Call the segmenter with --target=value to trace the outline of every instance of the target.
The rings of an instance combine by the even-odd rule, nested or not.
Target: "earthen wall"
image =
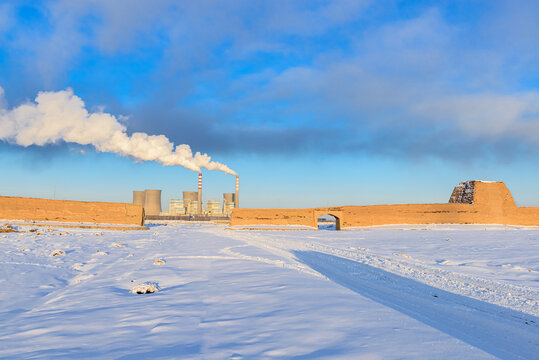
[[[142,206],[139,204],[96,202],[73,201],[18,197],[4,197],[0,196],[0,219],[15,220],[51,221],[70,222],[79,222],[144,225],[144,215]]]
[[[368,206],[350,206],[304,209],[233,209],[230,225],[303,225],[317,227],[317,217],[326,214],[331,214],[339,219],[341,228],[395,224],[430,224],[434,223],[447,224],[501,224],[539,226],[539,207],[517,207],[511,194],[503,182],[492,182],[470,181],[463,187],[460,183],[452,193],[450,203],[432,204],[378,205]],[[469,188],[470,192],[462,192]]]

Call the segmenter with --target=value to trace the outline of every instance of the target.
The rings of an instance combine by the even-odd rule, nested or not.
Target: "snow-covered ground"
[[[19,233],[0,233],[0,358],[60,359],[65,358],[146,359],[458,359],[535,359],[539,351],[539,229],[498,226],[416,226],[368,228],[356,231],[277,231],[227,230],[223,224],[179,223],[153,224],[148,231],[124,231],[87,229],[37,228],[18,226]],[[135,285],[156,285],[159,291],[149,294],[136,294]]]

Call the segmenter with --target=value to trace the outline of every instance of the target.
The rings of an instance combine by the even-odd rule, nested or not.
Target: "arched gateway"
[[[313,210],[313,215],[314,227],[318,229],[322,229],[319,226],[318,219],[327,215],[329,215],[334,218],[335,218],[335,230],[341,230],[341,226],[342,222],[343,212],[341,209],[337,208],[318,208]]]
[[[317,218],[317,226],[318,230],[340,230],[341,227],[340,222],[340,218],[335,216],[331,214],[325,214]]]

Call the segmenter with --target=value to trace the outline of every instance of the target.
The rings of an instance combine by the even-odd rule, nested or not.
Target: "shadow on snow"
[[[302,262],[331,280],[361,295],[398,311],[493,355],[506,359],[535,358],[539,347],[539,319],[534,316],[445,291],[365,264],[331,255],[312,251],[294,251],[295,256]]]

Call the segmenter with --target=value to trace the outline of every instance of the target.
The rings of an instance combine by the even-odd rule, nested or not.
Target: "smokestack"
[[[200,171],[198,179],[198,214],[202,214],[202,199],[201,195],[202,189],[202,174]]]
[[[235,208],[239,208],[239,176],[236,176],[236,183],[235,200]]]

